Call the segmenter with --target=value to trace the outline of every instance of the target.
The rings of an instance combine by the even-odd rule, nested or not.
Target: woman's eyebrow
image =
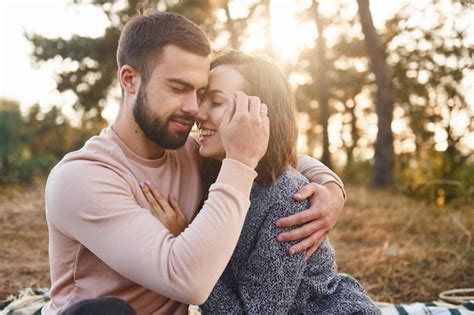
[[[215,94],[225,94],[222,90],[218,89],[208,89],[206,92],[206,94],[210,95]]]

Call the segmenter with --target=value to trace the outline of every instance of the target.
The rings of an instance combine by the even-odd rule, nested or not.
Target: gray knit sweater
[[[201,307],[203,313],[218,314],[381,314],[360,284],[352,277],[337,273],[334,251],[327,238],[309,260],[305,261],[303,253],[292,256],[288,255],[288,248],[295,243],[277,243],[276,236],[284,230],[276,227],[275,222],[279,218],[308,209],[308,202],[295,202],[292,195],[309,181],[294,169],[290,168],[269,187],[263,187],[255,183],[250,194],[251,206],[247,215],[240,238],[230,261],[208,299]]]

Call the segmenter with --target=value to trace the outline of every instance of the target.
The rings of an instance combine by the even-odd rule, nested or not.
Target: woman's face
[[[199,132],[199,141],[201,146],[199,151],[202,156],[222,161],[225,157],[225,151],[220,138],[219,128],[224,112],[229,100],[233,97],[235,92],[244,90],[246,79],[233,67],[229,65],[220,65],[210,71],[208,90],[204,99],[200,105],[199,113],[197,117]]]

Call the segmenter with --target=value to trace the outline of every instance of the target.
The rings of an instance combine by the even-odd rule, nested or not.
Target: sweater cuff
[[[344,200],[346,201],[347,199],[347,197],[345,189],[341,181],[339,181],[331,175],[327,174],[320,174],[316,176],[313,176],[311,179],[312,182],[322,185],[324,185],[331,182],[332,183],[334,183],[340,188],[343,195]]]
[[[256,171],[248,166],[236,160],[226,158],[223,160],[221,168],[218,176],[215,183],[224,184],[231,186],[246,196],[249,196],[251,189],[253,185],[253,182],[257,175]]]

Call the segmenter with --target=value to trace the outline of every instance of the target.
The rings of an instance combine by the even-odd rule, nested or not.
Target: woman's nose
[[[205,102],[202,102],[199,107],[199,110],[196,116],[195,115],[197,121],[203,121],[207,120],[208,115],[207,114],[206,109]]]

